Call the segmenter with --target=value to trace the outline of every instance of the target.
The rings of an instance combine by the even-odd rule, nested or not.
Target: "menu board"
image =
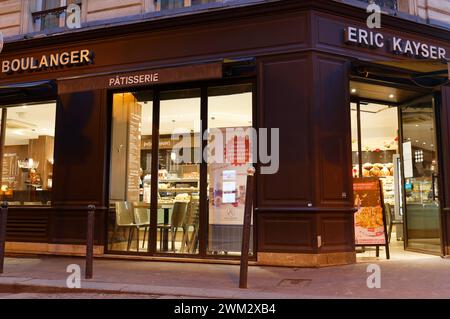
[[[384,223],[382,200],[380,181],[376,178],[355,178],[353,181],[353,185],[355,206],[358,210],[355,214],[355,245],[386,245],[386,229]]]
[[[17,153],[5,153],[3,158],[2,177],[2,185],[6,185],[10,188],[14,188],[15,187],[14,183],[16,182],[16,179],[19,174],[18,161],[19,158]]]
[[[129,103],[128,128],[128,149],[127,172],[127,200],[131,202],[135,201],[139,201],[140,187],[140,167],[141,145],[141,105],[137,103]]]

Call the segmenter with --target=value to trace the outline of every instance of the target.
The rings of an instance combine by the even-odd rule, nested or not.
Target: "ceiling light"
[[[351,88],[351,93],[356,93],[357,90],[354,88],[352,90]]]
[[[426,145],[426,142],[421,143],[424,145]]]
[[[420,142],[418,141],[420,140],[415,140],[416,143]]]
[[[389,98],[392,99],[396,96],[393,94],[389,94]]]
[[[419,124],[414,125],[417,127],[419,127]]]

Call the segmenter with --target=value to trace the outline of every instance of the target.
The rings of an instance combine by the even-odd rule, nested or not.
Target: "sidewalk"
[[[97,293],[134,294],[188,298],[284,298],[418,298],[450,298],[450,260],[428,255],[408,253],[406,257],[394,253],[390,261],[369,256],[361,258],[358,264],[317,269],[309,268],[293,268],[249,266],[248,289],[238,289],[239,266],[232,265],[141,261],[94,259],[94,279],[86,280],[82,277],[80,292]],[[5,272],[0,277],[0,293],[14,288],[23,291],[44,292],[56,287],[56,291],[65,292],[67,276],[66,267],[70,264],[78,264],[84,270],[84,258],[44,256],[40,257],[6,258],[5,263]],[[369,275],[366,271],[368,263],[377,263],[381,268],[381,289],[367,289],[366,280]],[[78,292],[70,289],[71,293]]]

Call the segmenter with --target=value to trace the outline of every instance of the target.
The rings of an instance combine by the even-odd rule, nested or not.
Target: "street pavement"
[[[266,299],[366,298],[386,298],[390,299],[403,298],[450,298],[450,260],[424,254],[399,252],[393,251],[391,260],[385,260],[383,253],[377,258],[369,252],[358,258],[358,263],[350,265],[319,268],[298,268],[249,266],[248,289],[238,289],[239,265],[174,262],[123,260],[96,258],[94,262],[94,279],[86,280],[81,276],[81,289],[68,289],[66,281],[69,275],[66,271],[68,265],[75,264],[84,269],[84,259],[75,257],[33,256],[6,258],[4,274],[0,275],[0,298],[151,298],[226,298],[247,299],[251,298]],[[380,266],[380,288],[369,288],[366,281],[372,273],[366,271],[371,263]]]

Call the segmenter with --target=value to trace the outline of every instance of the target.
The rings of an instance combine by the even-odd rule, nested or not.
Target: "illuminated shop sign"
[[[447,53],[445,48],[417,41],[406,39],[396,36],[388,37],[381,33],[350,26],[345,29],[345,42],[348,44],[353,44],[371,48],[384,48],[394,54],[411,56],[411,57],[428,59],[443,60],[447,59]]]
[[[85,49],[81,50],[66,51],[59,53],[52,53],[48,55],[43,55],[39,57],[31,57],[33,56],[24,57],[8,60],[2,60],[1,65],[2,73],[10,74],[18,72],[23,72],[27,71],[30,72],[69,66],[84,65],[93,63],[93,55],[92,51]]]

